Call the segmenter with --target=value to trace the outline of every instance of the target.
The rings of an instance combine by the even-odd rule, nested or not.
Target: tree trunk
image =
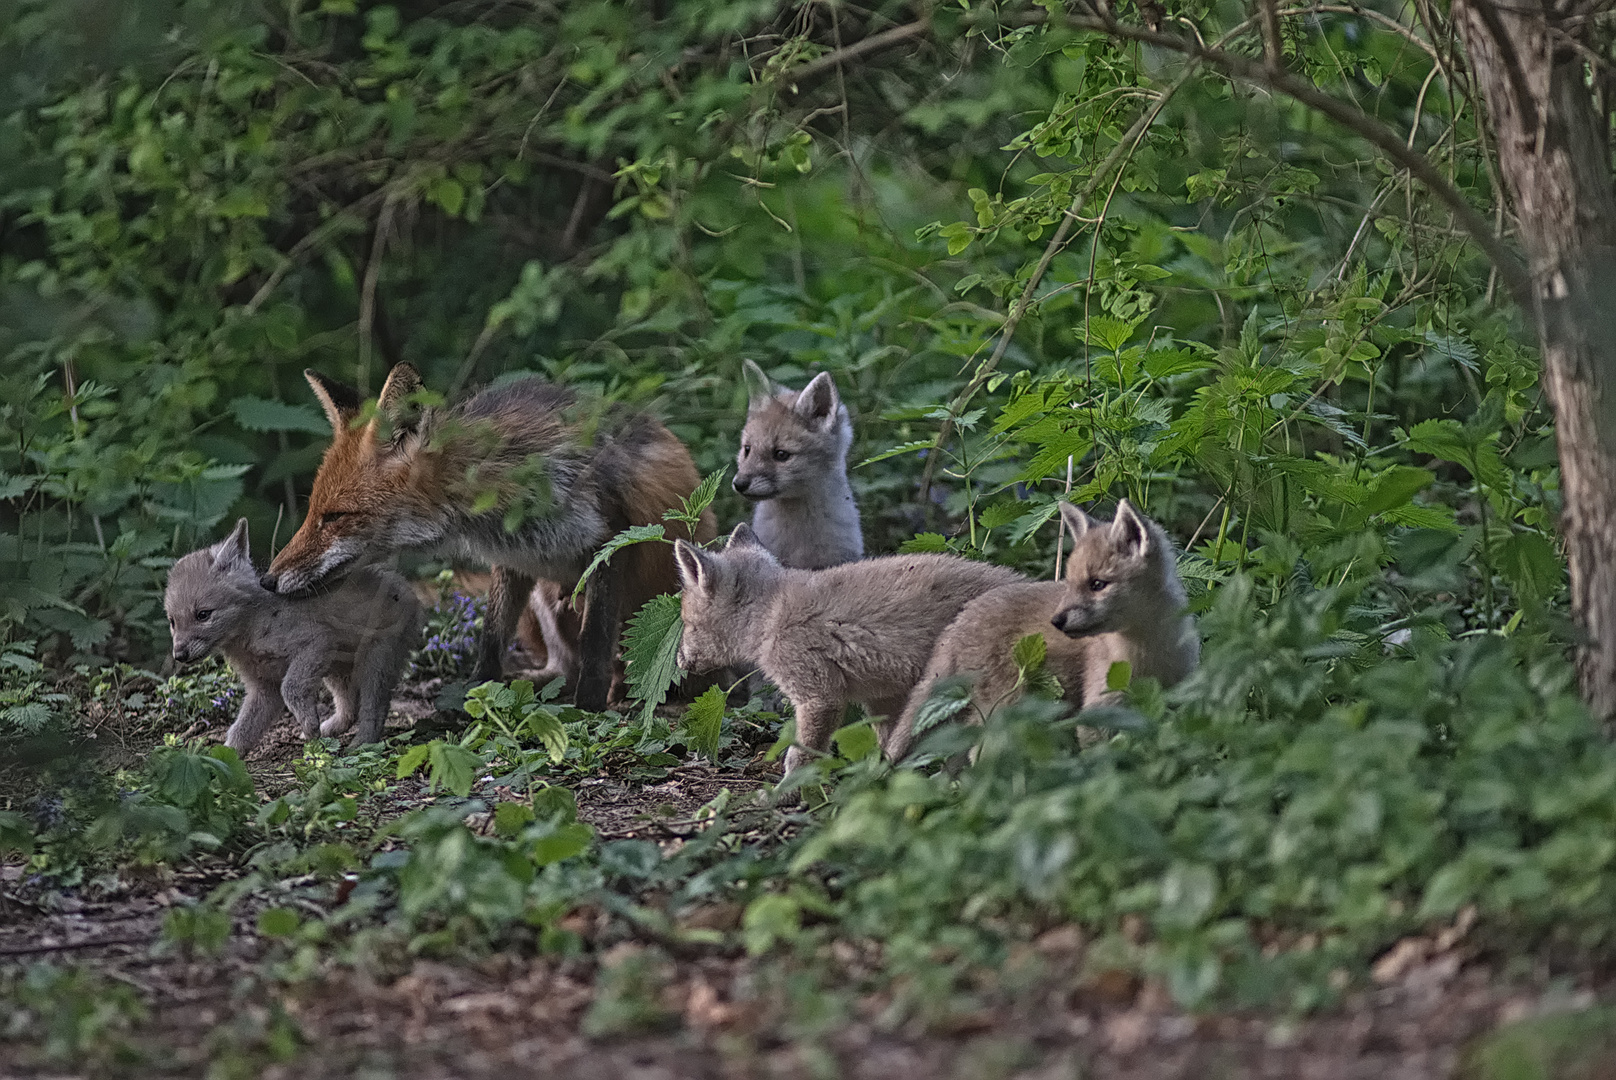
[[[1507,7],[1490,0],[1454,0],[1453,17],[1496,134],[1500,172],[1515,201],[1521,243],[1528,260],[1547,393],[1555,414],[1564,508],[1561,525],[1568,557],[1573,615],[1581,633],[1576,662],[1583,696],[1596,718],[1616,724],[1616,395],[1616,201],[1607,133],[1610,123],[1586,82],[1585,62],[1574,45],[1590,39],[1591,17],[1581,4],[1571,14],[1542,3]]]

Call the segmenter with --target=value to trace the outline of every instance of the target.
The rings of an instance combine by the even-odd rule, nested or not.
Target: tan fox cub
[[[804,749],[823,752],[841,719],[846,701],[857,701],[881,722],[882,743],[924,669],[939,634],[969,601],[990,589],[1024,579],[1013,570],[943,554],[891,555],[814,571],[783,568],[746,525],[737,526],[722,553],[708,552],[682,541],[674,546],[681,576],[683,629],[677,662],[690,673],[727,666],[756,665],[791,700],[796,718],[797,744],[785,755],[787,773],[807,759]]]
[[[499,679],[504,654],[537,579],[545,579],[570,592],[599,547],[629,525],[657,523],[695,489],[700,480],[686,447],[664,427],[648,416],[617,408],[586,412],[572,392],[537,378],[519,378],[486,389],[455,406],[418,409],[413,399],[423,384],[414,368],[400,363],[392,369],[379,397],[377,417],[360,424],[360,394],[311,371],[305,373],[333,427],[334,437],[313,482],[306,519],[262,579],[266,589],[295,595],[402,548],[435,548],[490,563],[493,577],[474,680]],[[596,711],[606,706],[623,617],[651,597],[677,588],[672,552],[666,544],[646,543],[623,549],[588,581],[577,648],[579,673],[572,688],[579,706]],[[716,534],[710,514],[703,517],[697,538]],[[685,535],[683,526],[669,524],[669,535]]]
[[[298,601],[262,589],[248,551],[248,521],[240,518],[228,539],[180,558],[171,570],[164,598],[176,661],[192,662],[218,650],[245,684],[246,697],[226,737],[226,745],[243,754],[259,742],[268,727],[289,708],[306,738],[354,730],[353,744],[379,740],[392,692],[419,637],[424,619],[422,607],[408,583],[393,570],[372,567],[349,574],[337,587]],[[318,710],[321,681],[332,691],[335,713],[321,725]]]
[[[1026,582],[998,588],[971,601],[945,631],[893,734],[893,757],[907,753],[918,713],[939,679],[958,674],[972,674],[975,719],[1017,694],[1018,671],[1011,654],[1016,640],[1041,632],[1047,645],[1044,669],[1059,680],[1066,700],[1082,706],[1107,700],[1107,677],[1112,663],[1128,662],[1134,677],[1155,677],[1165,686],[1175,684],[1195,669],[1201,645],[1193,620],[1184,610],[1186,601],[1171,543],[1162,528],[1122,500],[1111,523],[1098,522],[1068,502],[1058,507],[1075,539],[1063,582]]]
[[[818,569],[860,559],[864,555],[859,514],[847,477],[847,456],[852,440],[851,421],[828,372],[817,375],[800,393],[774,383],[755,363],[747,359],[742,366],[750,398],[733,485],[735,492],[757,503],[751,526],[760,542],[787,568]]]

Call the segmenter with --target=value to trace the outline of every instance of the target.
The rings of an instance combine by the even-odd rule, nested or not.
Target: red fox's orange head
[[[403,362],[392,369],[380,393],[376,417],[359,425],[362,402],[358,391],[310,370],[304,373],[333,426],[333,440],[317,472],[303,523],[260,580],[265,589],[283,594],[299,594],[404,547],[433,543],[442,532],[443,499],[433,455],[424,454],[426,418],[412,414],[410,396],[422,387],[418,371]]]

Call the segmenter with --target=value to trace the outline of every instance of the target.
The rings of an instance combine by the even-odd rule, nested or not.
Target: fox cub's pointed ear
[[[360,412],[362,401],[358,390],[329,378],[311,369],[306,369],[304,373],[307,381],[313,390],[335,432],[340,434]]]
[[[213,565],[216,570],[239,563],[250,564],[249,529],[248,520],[244,517],[238,520],[234,528],[227,538],[213,547]]]
[[[1082,509],[1067,501],[1059,501],[1057,505],[1061,516],[1074,538],[1082,536],[1091,528],[1099,524],[1095,520],[1088,516]]]
[[[1147,553],[1149,546],[1149,534],[1143,519],[1126,499],[1121,499],[1110,527],[1112,541],[1119,553],[1129,557],[1140,557]]]
[[[742,366],[743,379],[747,390],[749,404],[755,403],[773,398],[776,392],[776,385],[756,363],[749,359],[744,359]]]
[[[800,417],[812,424],[824,426],[835,422],[841,402],[830,372],[821,372],[798,395],[794,409]]]
[[[730,535],[726,544],[725,550],[748,548],[759,548],[763,546],[761,542],[751,527],[747,523],[743,522],[736,526]]]
[[[378,409],[396,429],[413,429],[419,418],[419,406],[408,399],[423,387],[423,382],[419,372],[410,364],[401,362],[392,368],[381,390],[378,401]]]
[[[683,587],[701,590],[707,589],[712,583],[715,564],[712,556],[684,539],[675,540],[675,557]]]

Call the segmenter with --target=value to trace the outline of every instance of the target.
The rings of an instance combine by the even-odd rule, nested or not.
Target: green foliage
[[[614,536],[596,552],[580,578],[571,597],[576,600],[582,594],[589,579],[600,567],[608,563],[613,554],[624,547],[652,540],[664,540],[664,526],[657,524],[630,526]]]
[[[709,688],[696,698],[687,709],[681,729],[691,743],[691,749],[713,761],[717,761],[722,722],[726,704],[726,695],[723,688],[715,685]]]
[[[135,990],[84,968],[40,962],[19,972],[0,970],[0,1017],[0,1044],[8,1043],[38,1046],[41,1062],[59,1066],[85,1064],[104,1069],[132,1066],[139,1061],[125,1039],[133,1027],[147,1015]]]
[[[626,679],[634,694],[644,703],[640,716],[641,723],[648,722],[656,706],[662,703],[669,688],[683,674],[677,666],[677,652],[682,631],[680,603],[676,595],[662,595],[649,601],[630,622],[625,633],[623,650],[626,669]]]
[[[484,720],[505,739],[518,740],[528,737],[537,738],[548,751],[553,762],[559,763],[566,753],[568,738],[555,709],[535,698],[533,684],[526,680],[517,680],[507,686],[492,682],[479,685],[468,692],[464,709],[474,719]],[[467,737],[475,739],[481,730],[475,726]]]

